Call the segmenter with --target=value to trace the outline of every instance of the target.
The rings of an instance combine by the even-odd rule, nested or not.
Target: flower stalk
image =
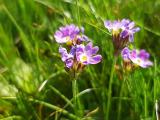
[[[109,82],[108,95],[107,107],[106,112],[105,120],[109,120],[109,116],[110,110],[112,99],[112,86],[114,74],[115,67],[117,59],[117,57],[115,57],[113,61],[112,68],[111,67],[111,72]]]

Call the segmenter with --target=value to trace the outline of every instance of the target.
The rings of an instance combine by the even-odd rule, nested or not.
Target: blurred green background
[[[71,120],[73,119],[88,120],[156,120],[155,109],[155,100],[160,98],[160,64],[159,66],[160,56],[160,0],[0,0],[0,89],[0,119],[5,120],[15,120],[19,119],[26,120]],[[94,45],[98,45],[100,49],[99,53],[103,55],[103,61],[97,65],[90,65],[82,72],[77,81],[78,84],[80,97],[79,96],[82,114],[76,114],[73,109],[72,94],[72,83],[69,75],[65,72],[63,63],[58,52],[59,45],[55,42],[53,35],[59,27],[71,23],[85,27],[85,33],[89,38],[93,40]],[[150,52],[152,61],[154,62],[154,66],[146,69],[138,68],[136,70],[122,76],[117,69],[114,73],[111,91],[111,100],[108,96],[109,86],[112,63],[114,59],[113,52],[113,48],[111,36],[105,28],[103,24],[103,20],[109,20],[122,19],[127,18],[133,20],[141,29],[141,31],[135,34],[135,40],[134,45],[138,48],[145,49]],[[108,113],[107,111],[107,105],[109,99],[111,104]],[[121,64],[121,58],[119,58],[117,64]]]

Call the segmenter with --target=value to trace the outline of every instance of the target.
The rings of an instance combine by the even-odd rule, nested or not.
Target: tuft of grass
[[[13,2],[9,0],[0,0],[0,89],[0,119],[5,120],[21,119],[30,120],[79,120],[139,120],[156,119],[155,110],[155,101],[160,98],[160,70],[159,59],[160,54],[159,50],[160,42],[160,17],[159,13],[160,9],[160,4],[159,0],[150,1],[146,0],[82,0],[17,0]],[[103,57],[103,61],[99,65],[88,66],[81,74],[77,80],[76,89],[74,98],[72,91],[72,82],[69,76],[64,70],[64,66],[58,53],[58,46],[53,37],[54,32],[62,25],[70,24],[71,23],[85,27],[85,34],[91,38],[95,45],[100,46],[100,53]],[[140,48],[146,49],[150,52],[152,61],[154,62],[154,66],[147,69],[143,69],[139,68],[123,77],[112,66],[112,62],[115,61],[113,54],[113,48],[111,39],[111,35],[105,28],[103,24],[104,20],[108,19],[112,20],[117,19],[122,19],[124,18],[128,18],[134,21],[141,29],[141,31],[135,34],[135,40],[134,45]],[[117,64],[121,64],[121,58],[117,57]],[[78,99],[78,103],[74,101]]]

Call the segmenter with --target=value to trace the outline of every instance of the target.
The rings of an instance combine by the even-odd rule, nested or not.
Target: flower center
[[[139,59],[138,58],[137,63],[141,63],[141,60]]]
[[[87,61],[87,57],[84,53],[82,56],[81,54],[80,60],[82,63]]]
[[[112,34],[115,36],[117,36],[119,33],[120,32],[119,29],[113,29]]]
[[[70,46],[72,45],[72,41],[68,35],[66,38],[67,43],[66,41],[66,43],[69,47]]]

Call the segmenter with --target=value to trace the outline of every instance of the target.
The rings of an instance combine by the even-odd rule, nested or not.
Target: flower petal
[[[141,59],[146,60],[150,57],[150,54],[144,50],[143,49],[139,51],[139,55],[138,55]]]
[[[122,50],[121,54],[124,60],[129,60],[130,49],[129,51],[128,47],[126,47]]]
[[[73,59],[69,59],[65,61],[65,63],[67,68],[71,68],[73,65]]]
[[[98,52],[99,48],[100,47],[96,46],[92,48],[92,53],[90,54],[94,55]]]
[[[64,49],[61,45],[59,48],[59,53],[62,54],[67,53],[67,51],[65,47]]]
[[[132,42],[133,42],[134,38],[134,36],[135,35],[131,34],[129,36],[129,41]]]
[[[97,55],[92,57],[89,59],[89,64],[97,64],[98,63],[102,60],[102,56],[101,55]]]
[[[137,31],[140,31],[140,28],[138,27],[134,28],[132,30],[133,33],[139,32]]]
[[[70,54],[68,54],[66,48],[64,48],[60,46],[59,49],[59,53],[61,54],[61,58],[64,63],[67,59],[68,59],[72,58],[73,60],[74,55]]]
[[[74,56],[76,53],[76,47],[74,46],[73,45],[70,51],[70,54]]]
[[[55,39],[57,43],[63,43],[67,42],[67,41],[66,37],[63,37],[63,33],[59,31],[56,31],[55,35],[54,36]]]
[[[149,61],[145,61],[145,65],[146,67],[153,66],[153,62],[152,62],[148,60]]]
[[[85,46],[81,44],[79,45],[77,45],[76,52],[76,57],[77,61],[80,61],[80,55],[84,53]]]
[[[131,29],[135,26],[135,23],[134,22],[130,22],[128,26],[130,30]]]
[[[104,22],[105,27],[107,28],[109,32],[111,32],[112,26],[112,22],[107,20],[107,21]]]
[[[85,51],[89,51],[88,52],[92,50],[92,46],[93,46],[92,42],[89,42],[85,47]]]
[[[76,52],[79,53],[80,51],[80,53],[84,52],[85,46],[82,44],[78,45],[77,44]]]
[[[129,31],[125,30],[121,32],[120,37],[122,38],[126,38],[128,36],[128,32]]]

